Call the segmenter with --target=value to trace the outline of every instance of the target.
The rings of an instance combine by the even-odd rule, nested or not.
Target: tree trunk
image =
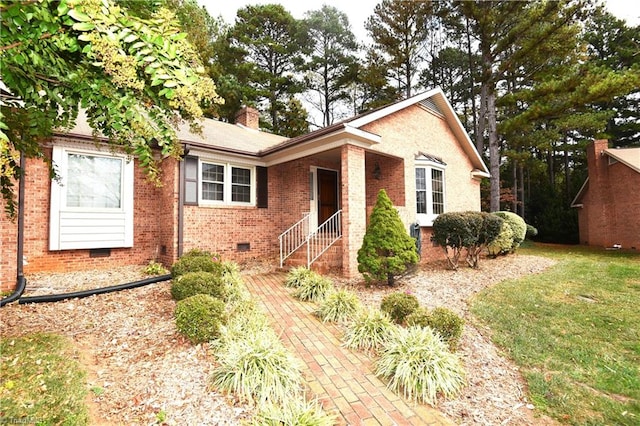
[[[483,142],[480,146],[478,143],[478,124],[478,120],[475,101],[474,78],[474,64],[472,50],[471,39],[471,35],[469,27],[469,19],[465,16],[466,29],[467,43],[467,48],[469,67],[469,98],[471,101],[472,116],[472,120],[473,128],[476,133],[474,136],[476,137],[476,147],[480,155],[484,154],[483,153]]]
[[[512,199],[512,212],[516,213],[517,215],[518,211],[518,180],[517,171],[518,163],[515,161],[513,161],[512,168],[512,177],[513,181],[512,192],[513,190]]]
[[[490,172],[490,211],[500,211],[500,149],[497,131],[497,126],[496,107],[495,103],[496,99],[495,88],[491,86],[487,88],[487,121],[489,137]]]
[[[477,123],[476,134],[476,148],[480,154],[484,151],[484,135],[486,119],[486,115],[487,89],[487,83],[483,82],[481,87],[480,100],[479,110]]]
[[[520,216],[526,220],[525,215],[525,203],[524,180],[524,167],[521,161],[518,167],[518,173],[519,177],[518,181],[519,185],[519,190],[520,210]]]

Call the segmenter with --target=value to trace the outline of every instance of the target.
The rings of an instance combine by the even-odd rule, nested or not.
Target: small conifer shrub
[[[369,224],[366,230],[362,245],[358,252],[358,270],[363,274],[366,281],[386,281],[389,285],[393,285],[396,278],[406,272],[419,261],[415,240],[409,235],[398,213],[384,189],[381,189],[378,194],[376,203],[371,214]]]
[[[198,294],[179,301],[176,305],[175,313],[176,325],[179,332],[187,337],[194,344],[207,342],[215,339],[219,336],[221,327],[226,321],[225,304],[221,300],[205,294]]]
[[[430,314],[427,308],[423,307],[420,307],[406,317],[406,324],[408,327],[413,326],[425,327],[429,326]]]
[[[431,311],[428,316],[427,325],[439,334],[442,338],[444,342],[448,344],[451,350],[455,351],[462,333],[464,325],[464,320],[454,312],[446,308],[438,307]]]
[[[404,323],[406,317],[413,313],[419,306],[419,300],[413,295],[402,292],[394,292],[384,297],[381,303],[381,310],[389,315],[392,320],[397,323],[400,324]]]

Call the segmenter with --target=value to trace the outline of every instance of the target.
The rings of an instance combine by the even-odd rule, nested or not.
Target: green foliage
[[[80,108],[86,110],[88,122],[92,128],[106,137],[113,145],[136,157],[152,182],[159,183],[160,168],[152,150],[159,149],[162,155],[178,159],[182,150],[173,125],[183,119],[197,127],[197,121],[202,115],[201,105],[220,102],[213,81],[206,76],[193,48],[186,40],[171,12],[164,8],[158,8],[149,20],[128,14],[126,8],[115,7],[112,1],[64,1],[44,0],[29,2],[4,2],[2,8],[1,80],[10,96],[4,96],[0,109],[0,183],[6,209],[10,216],[15,214],[13,183],[21,174],[16,152],[22,152],[29,158],[38,158],[46,160],[41,142],[53,134],[54,129],[68,129],[73,126]]]
[[[379,353],[379,358],[376,363],[376,374],[388,380],[388,387],[397,392],[402,393],[408,399],[423,403],[434,404],[439,393],[448,398],[456,396],[465,384],[465,374],[462,364],[456,355],[451,353],[444,342],[429,328],[410,327],[399,329],[384,346]]]
[[[323,300],[331,293],[335,291],[332,281],[330,279],[323,277],[315,273],[308,279],[304,280],[300,286],[294,291],[293,296],[302,301],[306,301],[319,302]]]
[[[60,335],[38,333],[17,337],[3,337],[0,341],[0,370],[1,374],[0,389],[0,423],[18,423],[29,418],[29,423],[36,422],[45,425],[77,425],[81,426],[89,424],[89,415],[85,401],[87,390],[85,374],[79,364],[71,341]]]
[[[294,268],[289,271],[286,277],[285,282],[285,286],[291,288],[297,288],[301,286],[305,281],[312,279],[316,279],[317,273],[303,266],[299,266]]]
[[[530,239],[538,235],[538,230],[533,225],[527,224],[526,226],[527,228],[525,237],[526,239]]]
[[[172,277],[175,278],[190,272],[196,272],[200,271],[213,273],[218,275],[222,275],[222,265],[217,255],[212,255],[211,253],[198,250],[192,250],[181,257],[172,265],[171,272]]]
[[[177,302],[175,311],[176,325],[179,332],[187,337],[193,344],[208,342],[218,337],[220,333],[220,328],[226,321],[225,305],[223,301],[206,294],[198,294]]]
[[[420,307],[406,317],[406,326],[409,327],[413,326],[424,327],[430,326],[429,322],[430,318],[429,310],[425,307],[420,306]]]
[[[335,416],[325,413],[320,403],[316,401],[306,401],[303,397],[297,398],[291,397],[281,404],[269,403],[260,405],[257,413],[251,420],[249,424],[252,426],[331,426],[335,425]]]
[[[417,264],[419,260],[414,239],[408,234],[397,211],[393,206],[385,190],[381,189],[377,196],[377,202],[372,211],[369,224],[364,237],[362,246],[357,253],[358,269],[364,276],[367,282],[386,280],[389,285],[393,285],[395,278],[404,273],[412,266]]]
[[[358,296],[354,293],[344,289],[340,289],[331,293],[321,302],[320,306],[316,312],[316,315],[325,322],[327,321],[334,322],[345,322],[353,319],[361,309],[361,304]]]
[[[514,252],[524,240],[527,232],[527,225],[524,220],[518,215],[514,213],[507,211],[501,211],[499,212],[494,212],[493,214],[500,217],[511,227],[513,234],[513,241],[512,246],[510,251]]]
[[[452,269],[457,269],[459,265],[459,259],[465,249],[467,253],[466,262],[472,267],[477,267],[481,251],[497,238],[502,224],[502,219],[490,214],[482,212],[466,211],[468,212],[449,212],[441,214],[434,220],[433,227],[432,241],[443,248],[449,264]]]
[[[446,308],[439,307],[434,309],[433,309],[429,315],[427,325],[437,332],[448,345],[451,350],[455,351],[462,333],[464,324],[464,320],[452,311]]]
[[[344,345],[349,348],[363,350],[377,350],[381,348],[397,328],[387,314],[377,309],[368,309],[363,311],[348,325],[344,338]]]
[[[213,387],[220,390],[232,393],[243,400],[263,402],[269,401],[276,404],[282,404],[294,396],[301,390],[302,378],[299,361],[288,352],[278,337],[268,328],[245,338],[229,339],[217,348],[216,355],[217,361],[210,379]]]
[[[496,239],[491,243],[487,247],[488,251],[490,255],[495,256],[509,253],[513,245],[513,233],[512,229],[507,222],[503,222],[500,233]]]
[[[146,267],[144,268],[143,273],[146,275],[155,276],[164,275],[168,274],[169,271],[160,263],[153,261],[155,260],[150,260]]]
[[[172,280],[171,289],[171,294],[174,300],[179,301],[198,294],[206,294],[219,299],[225,300],[227,296],[227,289],[224,281],[221,275],[208,272],[189,272]]]
[[[405,319],[419,308],[419,302],[415,295],[402,292],[395,292],[389,294],[382,299],[381,306],[381,310],[389,315],[392,320],[397,323],[400,324],[404,323]]]
[[[221,263],[222,279],[225,289],[225,302],[232,304],[239,303],[250,298],[250,295],[244,284],[238,265],[234,262],[224,261]]]

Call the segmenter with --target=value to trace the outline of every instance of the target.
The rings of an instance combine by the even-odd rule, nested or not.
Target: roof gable
[[[622,163],[631,168],[640,174],[640,148],[617,148],[615,149],[605,149],[603,152],[610,157]]]

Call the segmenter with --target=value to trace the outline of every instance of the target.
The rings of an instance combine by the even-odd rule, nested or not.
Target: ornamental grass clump
[[[218,390],[229,392],[246,401],[264,402],[269,401],[276,404],[283,403],[301,391],[302,377],[299,361],[289,353],[275,333],[267,331],[253,334],[250,338],[228,340],[216,350],[217,363],[211,376],[211,385]]]
[[[281,404],[268,403],[260,406],[258,411],[249,424],[253,426],[335,426],[335,417],[326,413],[319,402],[305,400],[303,396],[296,398],[292,398]]]
[[[324,322],[345,322],[353,319],[361,309],[361,302],[356,294],[345,289],[340,289],[327,296],[316,312],[316,315]]]
[[[228,303],[233,304],[241,302],[250,298],[250,294],[247,289],[241,276],[239,267],[235,262],[223,261],[221,265],[221,273],[223,284],[224,282],[226,296],[224,300]]]
[[[392,320],[398,324],[404,323],[406,317],[415,311],[419,306],[419,301],[415,296],[407,293],[399,292],[394,292],[384,297],[381,303],[381,310],[389,315]]]
[[[222,266],[219,255],[210,253],[210,252],[194,249],[181,256],[171,267],[171,274],[174,279],[179,276],[191,272],[196,272],[201,271],[208,272],[220,275],[222,271]]]
[[[291,288],[297,288],[301,286],[305,282],[316,277],[317,273],[303,266],[299,266],[292,269],[288,272],[285,282],[285,286]]]
[[[302,301],[320,302],[331,293],[335,291],[332,281],[318,274],[314,273],[314,275],[303,281],[299,287],[297,287],[293,294],[294,297]]]
[[[227,318],[225,310],[225,305],[223,301],[206,294],[199,294],[184,299],[177,302],[175,312],[176,326],[179,332],[187,337],[191,342],[195,344],[207,342],[215,339],[219,336],[222,325],[226,322]]]
[[[455,397],[465,385],[465,375],[462,364],[458,357],[449,351],[447,346],[431,328],[410,327],[408,328],[399,328],[397,333],[393,334],[379,352],[379,357],[376,363],[376,374],[388,381],[388,387],[398,393],[402,393],[408,399],[423,403],[434,404],[439,393],[447,398]]]
[[[376,351],[383,346],[390,336],[398,329],[387,314],[377,309],[370,308],[362,311],[348,326],[344,336],[344,347],[366,351],[372,350]]]
[[[173,279],[171,285],[171,294],[174,300],[179,301],[198,294],[206,294],[222,300],[226,299],[226,287],[220,275],[209,272],[198,271],[200,272],[188,272]]]

